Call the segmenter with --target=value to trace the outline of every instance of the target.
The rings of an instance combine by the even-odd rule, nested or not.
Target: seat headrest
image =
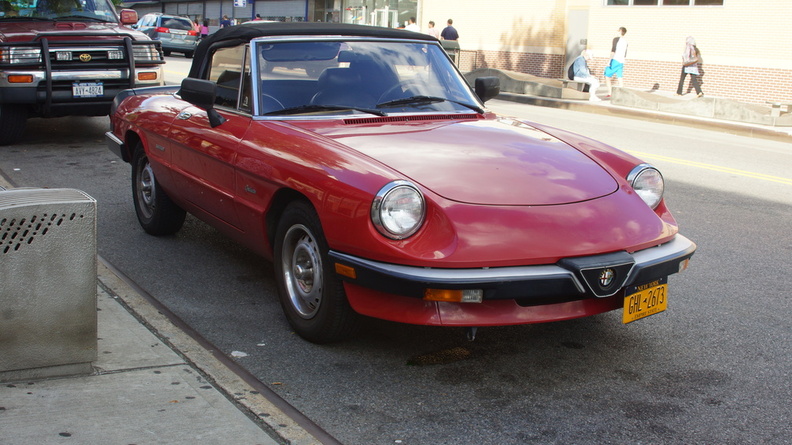
[[[338,87],[349,87],[361,84],[361,78],[358,73],[348,68],[327,68],[322,73],[318,79],[319,88]]]

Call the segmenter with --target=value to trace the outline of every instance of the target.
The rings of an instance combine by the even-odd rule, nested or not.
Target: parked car
[[[199,33],[195,30],[192,20],[187,17],[176,16],[160,13],[150,13],[143,16],[136,25],[136,29],[144,33],[154,40],[159,40],[162,44],[162,48],[165,55],[168,56],[173,52],[183,53],[187,58],[192,58],[199,40]]]
[[[281,305],[292,328],[305,339],[319,343],[340,340],[355,332],[361,315],[412,324],[467,327],[472,337],[476,327],[566,320],[621,309],[624,323],[666,310],[669,276],[685,269],[697,246],[682,235],[664,200],[664,179],[657,169],[624,152],[582,136],[490,112],[482,104],[499,93],[498,78],[478,78],[471,89],[435,38],[415,32],[362,26],[313,23],[267,24],[224,28],[200,43],[189,75],[179,87],[129,90],[117,96],[107,140],[109,148],[132,166],[133,201],[139,222],[146,232],[160,236],[178,232],[188,211],[274,263]],[[314,67],[327,66],[317,77]]]
[[[158,42],[151,41],[148,37],[127,27],[137,22],[138,16],[134,10],[124,9],[118,13],[110,0],[3,0],[0,4],[0,145],[14,144],[23,134],[28,117],[93,116],[107,115],[114,97],[122,90],[139,86],[164,85],[161,66],[164,62]]]

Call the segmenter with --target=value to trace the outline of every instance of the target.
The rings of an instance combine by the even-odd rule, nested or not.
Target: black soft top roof
[[[295,36],[300,35],[323,36],[356,36],[407,39],[431,41],[438,41],[435,37],[422,33],[404,30],[352,24],[315,23],[307,22],[248,22],[244,24],[223,28],[201,41],[194,54],[194,58],[189,77],[200,78],[205,70],[207,54],[211,48],[235,46],[247,42],[256,37],[273,36]]]

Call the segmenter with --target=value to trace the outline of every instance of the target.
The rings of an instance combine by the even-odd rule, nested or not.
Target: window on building
[[[606,0],[606,5],[651,6],[722,6],[725,0]]]

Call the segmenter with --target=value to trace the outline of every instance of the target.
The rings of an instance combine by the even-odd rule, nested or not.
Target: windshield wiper
[[[399,106],[404,105],[419,105],[443,102],[449,102],[460,105],[480,113],[484,113],[484,110],[478,106],[440,97],[419,95],[393,100],[381,103],[376,105],[377,108],[382,108]]]
[[[100,17],[85,15],[70,15],[66,16],[60,16],[52,18],[53,21],[57,21],[64,20],[72,21],[76,20],[78,21],[87,20],[103,22],[108,22],[108,20],[99,18]]]
[[[300,106],[294,107],[264,113],[264,115],[288,115],[306,113],[324,111],[335,111],[354,110],[376,115],[381,116],[386,116],[387,114],[380,110],[358,107],[339,105],[304,105]]]

